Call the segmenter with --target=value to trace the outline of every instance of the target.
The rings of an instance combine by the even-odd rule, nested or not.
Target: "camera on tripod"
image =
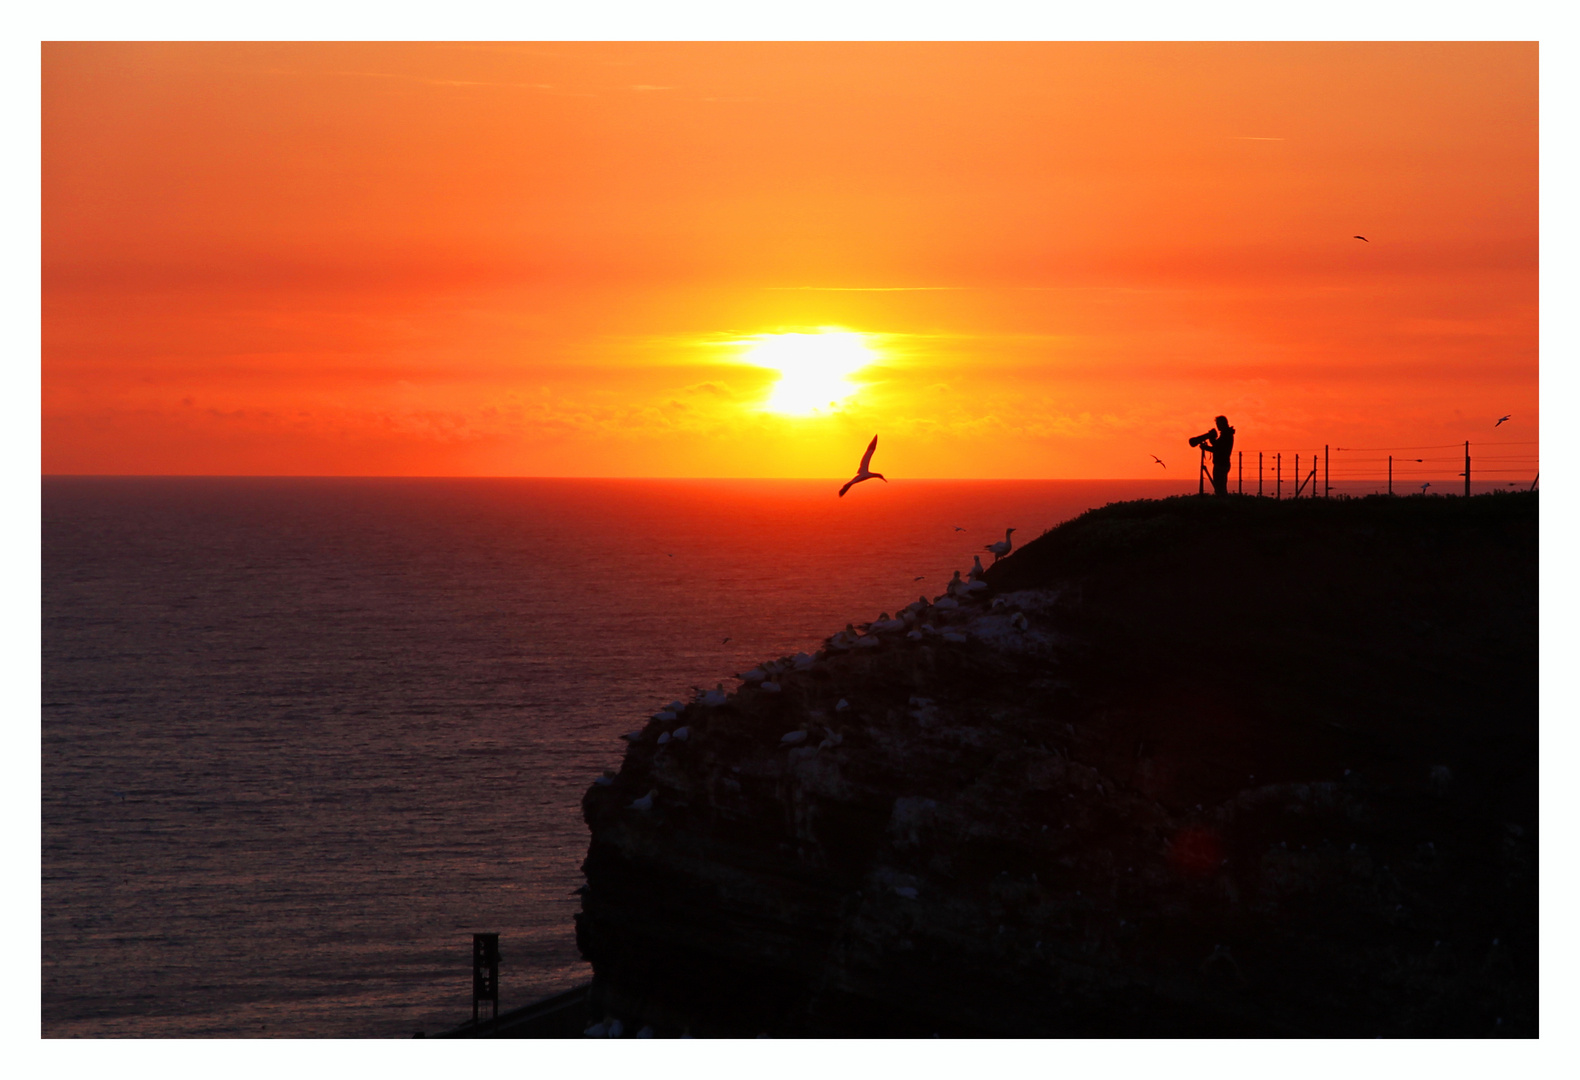
[[[1197,447],[1202,443],[1217,436],[1217,429],[1211,429],[1207,432],[1200,435],[1194,436],[1189,439],[1189,445],[1193,448]]]

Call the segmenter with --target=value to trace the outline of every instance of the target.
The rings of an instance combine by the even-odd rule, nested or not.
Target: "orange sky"
[[[658,44],[561,45],[52,44],[43,46],[43,468],[46,473],[848,476],[872,432],[883,436],[875,466],[896,477],[1125,477],[1153,475],[1152,452],[1195,470],[1184,441],[1226,410],[1245,449],[1489,440],[1494,418],[1512,412],[1498,439],[1537,439],[1537,47],[1531,44]],[[765,335],[824,327],[863,334],[873,361],[853,373],[838,406],[807,415],[772,410],[776,371],[746,349]]]

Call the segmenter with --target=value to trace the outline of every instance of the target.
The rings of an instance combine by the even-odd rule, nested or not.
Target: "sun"
[[[741,358],[746,362],[778,371],[779,378],[763,406],[764,410],[789,415],[809,415],[836,406],[860,388],[849,379],[855,372],[879,358],[862,333],[835,329],[822,329],[815,332],[776,333],[756,336]]]

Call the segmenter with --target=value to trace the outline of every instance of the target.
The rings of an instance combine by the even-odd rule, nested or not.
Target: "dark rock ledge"
[[[591,787],[583,802],[591,837],[577,942],[593,966],[596,1009],[658,1034],[814,1036],[1537,1035],[1537,495],[1283,502],[1186,498],[1110,505],[1059,526],[992,568],[978,594],[832,639],[814,657],[784,658],[752,673],[735,693],[702,695],[635,734],[620,772]]]

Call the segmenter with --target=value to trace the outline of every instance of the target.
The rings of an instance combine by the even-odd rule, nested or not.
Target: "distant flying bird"
[[[1494,427],[1500,426],[1503,422],[1507,421],[1511,418],[1512,414],[1508,414],[1498,419],[1495,424]]]
[[[1370,243],[1365,236],[1356,235],[1352,238],[1366,242]]]
[[[870,472],[869,467],[879,437],[875,435],[866,450],[862,458],[856,475],[841,488],[838,494],[841,498],[850,488],[856,484],[872,478],[887,480],[881,473]]]
[[[1156,463],[1166,468],[1166,463],[1162,462],[1160,458],[1155,455],[1150,455]]]
[[[920,581],[924,579],[924,576],[917,576],[912,579],[915,581]]]
[[[723,643],[727,643],[731,640],[731,636],[727,636],[722,639],[721,645]]]
[[[954,531],[967,531],[962,527],[956,526],[955,528],[954,526]]]
[[[1013,528],[1006,529],[1006,536],[1003,541],[985,545],[984,549],[992,553],[995,558],[995,563],[1001,557],[1008,554],[1011,550],[1012,546],[1010,536],[1016,530]]]

